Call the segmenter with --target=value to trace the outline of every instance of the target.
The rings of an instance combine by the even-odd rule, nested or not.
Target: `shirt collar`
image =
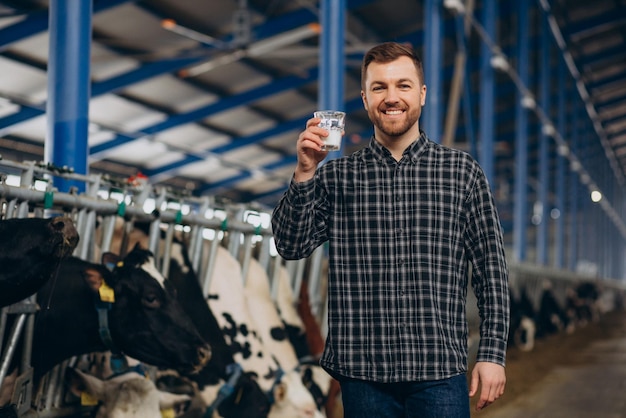
[[[408,147],[404,150],[402,159],[408,158],[412,163],[416,164],[420,155],[426,148],[429,140],[424,132],[420,130],[420,136]],[[373,156],[376,161],[382,162],[393,158],[390,151],[379,142],[372,136],[369,147]]]

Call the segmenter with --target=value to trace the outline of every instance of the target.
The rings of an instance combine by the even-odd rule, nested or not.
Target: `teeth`
[[[386,111],[385,113],[389,115],[397,115],[402,113],[402,111],[400,110],[396,110],[392,111]]]

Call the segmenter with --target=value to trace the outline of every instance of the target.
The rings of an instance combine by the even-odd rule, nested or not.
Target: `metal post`
[[[517,263],[526,261],[527,251],[528,205],[528,113],[523,101],[532,99],[524,97],[524,93],[518,91],[516,108],[515,159],[515,191],[514,210],[513,247],[514,259]],[[518,7],[518,21],[517,54],[517,70],[522,84],[528,86],[529,76],[529,24],[528,20],[529,8],[529,0],[519,0]]]
[[[48,98],[46,106],[48,129],[45,146],[45,160],[57,166],[72,168],[79,173],[87,174],[88,148],[88,115],[90,92],[90,58],[92,1],[76,0],[51,0],[49,10],[49,47],[50,55],[48,65]],[[55,182],[58,189],[62,191],[68,191],[74,185],[84,192],[85,187],[84,183],[73,182],[58,177]]]
[[[541,125],[539,135],[539,176],[537,198],[537,203],[540,205],[539,210],[535,215],[539,215],[539,222],[537,226],[536,247],[537,254],[536,259],[537,263],[541,265],[547,265],[549,256],[548,239],[549,215],[548,217],[550,203],[548,199],[549,179],[549,165],[548,146],[549,139],[546,125]],[[550,115],[550,72],[551,60],[550,52],[551,48],[548,23],[547,19],[542,14],[541,19],[540,66],[540,95],[541,107],[546,115]]]
[[[441,142],[441,125],[443,104],[440,98],[444,97],[442,84],[443,62],[443,23],[442,0],[425,0],[423,17],[425,30],[424,31],[424,81],[427,86],[426,105],[423,112],[422,125],[423,130],[428,134],[429,138],[436,142]]]
[[[492,53],[489,45],[483,42],[481,46],[480,87],[480,122],[479,161],[487,178],[494,189],[495,185],[494,150],[495,134],[495,120],[494,116],[495,112],[495,75],[494,70],[491,64]],[[485,0],[483,6],[483,25],[486,33],[492,40],[496,40],[496,30],[497,10],[495,0]]]
[[[321,47],[319,53],[320,72],[318,105],[319,109],[345,110],[344,99],[344,75],[345,69],[344,44],[346,0],[321,0],[320,9],[322,31],[320,35],[320,41]],[[330,152],[323,162],[341,156],[343,145],[339,150]]]

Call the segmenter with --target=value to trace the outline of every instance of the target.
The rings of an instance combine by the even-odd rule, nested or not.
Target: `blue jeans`
[[[437,381],[390,383],[378,383],[340,377],[341,393],[344,410],[344,418],[470,418],[470,406],[467,381],[465,374],[461,374],[450,378]]]

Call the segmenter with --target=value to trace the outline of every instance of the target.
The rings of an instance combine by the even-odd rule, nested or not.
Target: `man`
[[[446,148],[429,140],[419,128],[419,119],[426,96],[422,64],[412,48],[396,43],[383,43],[366,52],[362,67],[362,101],[374,126],[374,136],[366,148],[318,167],[327,153],[321,151],[322,139],[328,133],[317,126],[319,119],[311,118],[297,140],[298,161],[291,184],[273,212],[272,225],[278,251],[286,259],[305,258],[324,241],[329,241],[328,336],[320,365],[340,381],[345,418],[382,417],[470,417],[469,398],[480,392],[477,409],[485,408],[503,394],[506,380],[504,366],[509,319],[508,278],[500,223],[488,182],[481,168],[467,153]],[[466,294],[470,263],[472,285],[477,297],[481,319],[481,336],[476,364],[472,371],[469,391],[467,384],[467,339]]]

